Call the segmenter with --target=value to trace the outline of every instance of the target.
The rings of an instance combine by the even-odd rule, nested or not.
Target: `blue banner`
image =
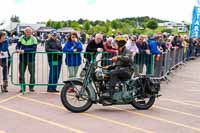
[[[190,29],[190,37],[193,38],[200,38],[200,7],[194,6],[193,12],[192,23]]]

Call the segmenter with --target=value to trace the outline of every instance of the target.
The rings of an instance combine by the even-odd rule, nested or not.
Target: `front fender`
[[[89,83],[87,87],[90,93],[91,100],[94,102],[98,101],[97,100],[97,97],[94,86],[93,87],[92,83]],[[68,83],[71,84],[71,82],[76,82],[74,81],[83,83],[83,79],[81,78],[71,78],[65,81],[63,81],[63,83],[68,84]]]

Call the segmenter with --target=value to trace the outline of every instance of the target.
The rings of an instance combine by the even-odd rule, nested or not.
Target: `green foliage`
[[[160,20],[155,18],[151,18],[147,16],[143,16],[145,17],[137,17],[129,18],[117,19],[110,21],[111,20],[102,21],[98,20],[94,21],[88,21],[90,20],[80,18],[79,20],[56,21],[48,20],[46,24],[46,26],[51,27],[58,29],[64,27],[71,27],[78,31],[85,31],[86,33],[91,35],[92,34],[100,32],[108,35],[112,35],[117,33],[120,32],[126,34],[151,34],[155,33],[168,32],[173,33],[178,31],[176,30],[173,31],[173,32],[163,28],[164,27],[158,27],[158,23],[165,22],[167,21]]]
[[[90,22],[89,21],[85,21],[83,24],[83,27],[86,32],[88,32],[90,28]]]
[[[138,35],[142,34],[142,30],[141,30],[137,28],[133,28],[132,31],[132,32],[134,35]]]
[[[170,33],[170,34],[174,31],[171,29],[164,29],[160,32],[165,33],[163,32]]]
[[[158,28],[158,22],[154,20],[149,20],[147,23],[146,27],[150,29],[154,30]]]
[[[52,25],[52,21],[50,20],[48,20],[46,24],[47,27],[51,27]]]
[[[56,22],[55,25],[56,30],[57,29],[61,28],[61,22]]]
[[[79,23],[75,21],[71,21],[70,25],[68,26],[74,28],[76,30],[80,30],[80,24]]]

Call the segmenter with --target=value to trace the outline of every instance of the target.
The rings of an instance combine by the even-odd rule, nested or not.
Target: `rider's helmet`
[[[119,48],[123,47],[123,45],[124,47],[127,42],[127,38],[123,37],[125,36],[119,35],[121,36],[117,36],[115,39],[115,43],[116,42]]]

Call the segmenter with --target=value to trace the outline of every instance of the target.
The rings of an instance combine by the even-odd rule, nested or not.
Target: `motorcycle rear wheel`
[[[143,99],[137,99],[135,98],[131,104],[133,107],[139,110],[147,110],[152,107],[155,102],[156,97],[155,96],[151,96],[151,97]]]

